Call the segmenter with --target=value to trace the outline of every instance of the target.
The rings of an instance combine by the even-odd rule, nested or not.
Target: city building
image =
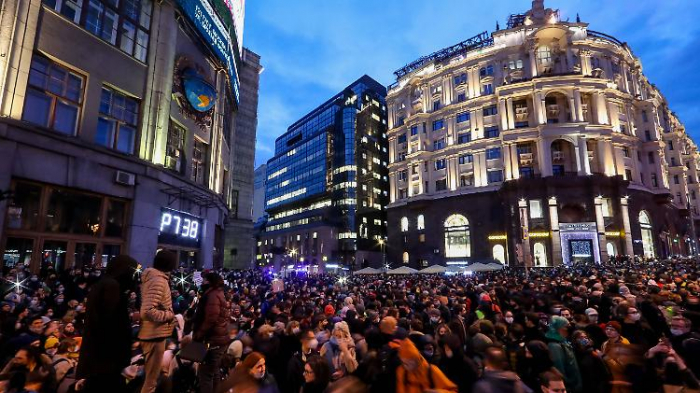
[[[391,192],[388,210],[388,258],[393,264],[420,267],[436,264],[460,265],[493,260],[520,266],[550,266],[582,261],[605,262],[612,255],[665,256],[696,252],[695,222],[698,218],[698,170],[700,162],[697,148],[657,87],[644,76],[641,63],[628,45],[611,36],[591,30],[586,22],[563,20],[557,10],[545,8],[542,0],[535,0],[527,13],[510,15],[505,29],[490,34],[486,32],[417,60],[396,71],[397,81],[387,89]]]
[[[240,269],[250,268],[254,266],[255,239],[253,230],[254,222],[253,214],[255,145],[256,141],[259,77],[263,70],[259,56],[244,47],[241,65],[239,70],[241,97],[239,107],[234,119],[234,128],[232,141],[231,168],[235,169],[230,173],[231,183],[231,208],[225,228],[224,267]]]
[[[267,164],[263,164],[254,170],[254,182],[253,205],[253,211],[252,216],[255,223],[263,219],[265,215],[265,193],[267,178],[266,172]]]
[[[34,271],[95,265],[104,266],[112,256],[125,252],[147,266],[159,248],[177,251],[181,266],[211,267],[223,264],[224,228],[235,199],[231,191],[238,150],[234,124],[242,93],[249,93],[239,74],[253,55],[242,48],[243,1],[205,0],[154,1],[150,0],[27,0],[3,2],[0,14],[0,136],[0,250],[5,270],[17,264],[27,264]]]
[[[385,97],[386,88],[371,78],[365,75],[293,124],[275,142],[275,156],[267,162],[267,177],[265,207],[268,217],[263,231],[259,236],[257,258],[260,266],[301,266],[310,271],[323,271],[327,269],[350,269],[381,263],[386,230],[385,205],[389,202],[387,128]]]

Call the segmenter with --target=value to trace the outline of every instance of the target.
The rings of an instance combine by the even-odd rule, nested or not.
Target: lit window
[[[471,154],[462,154],[464,155],[460,155],[458,159],[460,165],[470,163],[474,162],[473,161],[473,155]]]
[[[205,175],[207,163],[208,153],[207,154],[208,147],[206,143],[194,138],[194,144],[192,157],[191,164],[191,180],[199,184],[204,184],[205,180]]]
[[[501,148],[499,147],[495,147],[497,148],[492,148],[486,149],[486,159],[489,160],[493,159],[497,159],[501,157]]]
[[[444,126],[444,121],[445,120],[441,119],[433,122],[433,131],[439,130],[443,128]]]
[[[445,169],[446,165],[446,160],[444,159],[439,159],[435,161],[435,169],[438,170]]]
[[[536,219],[543,218],[542,200],[531,200],[529,201],[530,209],[530,218]]]
[[[469,112],[463,112],[456,115],[456,122],[459,123],[465,122],[470,120],[470,116]]]
[[[466,257],[470,257],[470,234],[469,223],[465,216],[455,214],[448,217],[444,224],[445,234],[445,255],[447,258]]]
[[[409,222],[407,217],[402,217],[401,220],[401,232],[408,232],[409,228]]]
[[[552,63],[552,59],[551,50],[548,46],[544,45],[537,47],[536,56],[537,60],[539,64],[546,66],[550,65]]]
[[[409,256],[408,252],[403,252],[402,259],[402,260],[404,264],[408,264],[409,262]]]
[[[612,202],[610,198],[602,198],[602,213],[603,217],[613,217],[612,206]]]
[[[487,179],[489,184],[493,183],[502,182],[503,180],[503,171],[501,170],[495,170],[491,171],[487,171]]]
[[[417,230],[424,230],[425,228],[425,223],[424,214],[423,216],[422,214],[417,217]]]

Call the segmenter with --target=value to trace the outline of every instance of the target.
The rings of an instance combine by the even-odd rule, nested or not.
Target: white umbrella
[[[498,262],[492,262],[486,265],[486,266],[491,268],[492,271],[498,270],[502,270],[504,267],[504,265]]]
[[[386,273],[388,274],[401,275],[405,275],[418,273],[418,270],[409,267],[403,266],[392,270],[390,270]]]
[[[468,266],[466,266],[465,270],[475,272],[491,271],[491,268],[486,265],[482,263],[477,262],[472,264]]]
[[[448,270],[445,266],[437,265],[433,265],[431,266],[426,268],[419,271],[420,274],[437,274],[444,273]]]
[[[381,274],[382,272],[381,270],[372,268],[370,267],[368,267],[354,272],[354,274],[364,275],[368,275]]]

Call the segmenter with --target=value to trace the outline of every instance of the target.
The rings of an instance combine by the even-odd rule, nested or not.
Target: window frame
[[[134,113],[135,119],[133,124],[129,123],[125,120],[116,116],[112,113],[106,113],[102,111],[102,96],[101,98],[100,107],[98,115],[98,122],[103,119],[107,121],[113,122],[112,139],[111,146],[104,146],[118,152],[130,155],[134,155],[139,139],[139,128],[141,112],[141,102],[136,98],[123,93],[108,86],[102,85],[102,95],[107,91],[110,93],[110,103],[109,112],[113,111],[114,100],[115,96],[120,97],[124,100],[125,105],[123,109],[126,115],[127,108],[126,104],[130,101],[135,104],[136,113]],[[133,134],[132,143],[130,151],[126,152],[118,148],[120,134],[122,127],[129,127],[133,129]]]

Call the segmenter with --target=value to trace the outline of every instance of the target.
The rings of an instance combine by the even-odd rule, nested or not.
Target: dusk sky
[[[462,0],[301,0],[248,0],[246,6],[244,45],[260,55],[265,69],[261,76],[259,97],[256,161],[256,167],[273,156],[275,139],[292,123],[325,101],[362,75],[367,74],[386,86],[394,81],[394,71],[419,57],[459,42],[485,30],[494,31],[497,20],[504,28],[509,14],[526,12],[531,6],[531,0],[513,0],[470,1]],[[700,102],[700,22],[700,0],[545,0],[545,8],[559,8],[563,19],[575,20],[577,12],[590,29],[609,34],[629,44],[635,55],[641,59],[644,72],[651,82],[657,85],[696,142],[700,142],[700,110],[696,107]]]

